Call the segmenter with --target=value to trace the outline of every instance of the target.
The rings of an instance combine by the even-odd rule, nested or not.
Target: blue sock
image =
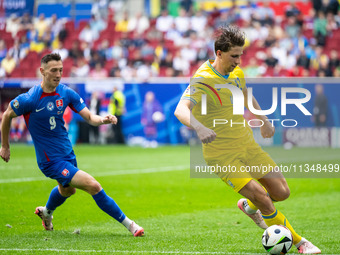
[[[99,208],[121,223],[125,218],[126,216],[112,198],[107,195],[103,189],[100,192],[95,195],[93,195],[93,198],[97,204]]]
[[[54,187],[51,192],[48,200],[46,206],[47,209],[54,211],[56,208],[57,207],[64,203],[67,198],[68,197],[64,197],[59,193],[58,186]]]

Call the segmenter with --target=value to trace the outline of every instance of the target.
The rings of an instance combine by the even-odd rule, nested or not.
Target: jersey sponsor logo
[[[63,107],[63,99],[58,99],[60,100],[56,100],[56,105],[59,110],[61,110]]]
[[[43,110],[44,109],[46,108],[44,106],[43,108],[37,109],[36,108],[36,112],[39,112]]]
[[[16,100],[13,102],[13,106],[17,109],[19,108],[19,104],[18,100]]]
[[[54,105],[53,102],[48,102],[47,107],[48,110],[51,111],[54,109]]]
[[[69,171],[66,169],[64,169],[61,173],[62,175],[66,177],[67,176],[69,175]]]

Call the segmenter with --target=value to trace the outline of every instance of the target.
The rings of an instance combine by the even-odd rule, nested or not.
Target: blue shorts
[[[48,162],[41,165],[40,166],[41,171],[42,171],[45,176],[58,181],[63,187],[67,187],[68,185],[71,181],[73,177],[79,169],[77,167],[77,163],[76,158],[72,158],[74,159],[63,159],[58,161],[52,162]]]

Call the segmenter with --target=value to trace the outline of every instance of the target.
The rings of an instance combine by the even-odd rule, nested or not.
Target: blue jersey
[[[17,116],[24,115],[25,122],[34,142],[37,160],[39,167],[44,163],[51,162],[72,156],[74,157],[72,145],[68,137],[67,131],[64,125],[65,123],[63,117],[65,109],[68,105],[74,112],[79,112],[86,107],[86,106],[83,100],[76,92],[65,85],[59,84],[55,92],[49,93],[44,93],[40,85],[32,87],[28,92],[20,95],[11,101],[11,106]]]

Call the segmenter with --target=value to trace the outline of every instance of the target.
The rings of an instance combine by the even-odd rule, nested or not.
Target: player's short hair
[[[223,52],[227,52],[233,47],[238,46],[243,47],[245,43],[245,35],[237,26],[229,25],[228,26],[224,26],[219,28],[217,31],[214,45],[215,51],[216,54],[217,50],[221,50]]]
[[[52,53],[45,55],[41,60],[41,64],[47,64],[49,62],[54,60],[55,61],[60,61],[61,59],[61,57],[59,53]]]

